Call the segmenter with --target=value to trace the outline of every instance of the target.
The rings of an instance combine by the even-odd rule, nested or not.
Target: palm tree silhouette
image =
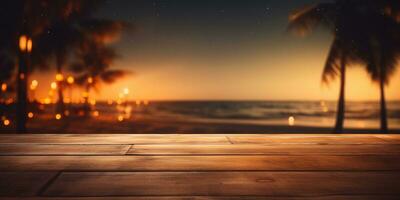
[[[380,92],[380,125],[381,131],[385,133],[388,132],[387,112],[385,94],[385,87],[389,82],[390,78],[394,73],[398,63],[398,59],[400,58],[400,24],[395,20],[397,20],[392,13],[399,13],[392,10],[394,9],[399,2],[383,1],[378,4],[373,5],[372,9],[365,13],[364,20],[365,18],[363,29],[361,29],[367,36],[364,58],[366,62],[366,69],[373,81],[379,84]],[[397,3],[394,5],[390,4],[392,3]],[[385,10],[384,14],[381,10]]]
[[[295,32],[300,35],[305,35],[316,29],[316,27],[321,26],[328,29],[332,33],[334,37],[322,74],[322,83],[328,83],[339,75],[340,79],[340,88],[334,132],[339,133],[343,131],[343,126],[345,114],[345,93],[346,67],[353,63],[363,62],[359,55],[363,46],[363,38],[356,32],[358,21],[361,20],[357,12],[358,1],[337,0],[329,3],[321,3],[313,6],[309,6],[294,12],[290,16],[289,30]]]
[[[40,59],[32,59],[32,54],[36,51],[40,51],[35,44],[36,44],[36,40],[44,31],[51,22],[53,20],[60,16],[59,14],[65,9],[64,4],[53,3],[56,1],[40,0],[36,1],[16,0],[11,2],[3,3],[0,9],[0,23],[2,26],[0,30],[0,50],[4,56],[1,59],[7,59],[9,63],[13,63],[13,66],[18,66],[14,73],[15,74],[17,99],[16,106],[16,127],[18,133],[26,133],[27,111],[27,107],[28,101],[27,96],[27,82],[30,73],[34,70],[33,65],[27,65],[33,61],[37,61]],[[32,52],[22,51],[18,47],[20,37],[24,35],[33,40]]]
[[[68,59],[68,52],[83,40],[87,40],[89,33],[96,36],[93,32],[98,32],[99,35],[110,30],[96,19],[92,15],[100,1],[92,0],[70,1],[72,0],[39,0],[35,1],[21,0],[16,0],[2,4],[0,8],[0,22],[1,26],[0,33],[0,56],[2,60],[0,64],[11,63],[11,66],[18,66],[16,70],[13,70],[16,82],[17,99],[16,116],[17,132],[22,133],[26,133],[27,111],[27,81],[31,72],[38,68],[48,69],[50,65],[50,59],[55,58],[58,72],[60,72]],[[32,53],[27,54],[26,52],[22,53],[18,47],[18,41],[21,35],[25,35],[32,39],[33,43]],[[59,92],[61,102],[62,104],[62,89]],[[115,23],[112,28],[116,28]],[[115,30],[110,31],[115,33]]]
[[[399,1],[387,0],[376,1],[372,0],[338,0],[331,3],[323,3],[295,12],[291,17],[290,29],[295,30],[302,34],[308,33],[318,25],[322,25],[330,29],[334,35],[334,39],[325,66],[323,73],[323,82],[327,83],[339,74],[341,81],[335,132],[341,132],[343,127],[344,111],[344,102],[345,70],[346,66],[354,62],[364,64],[373,81],[379,83],[380,87],[381,132],[388,132],[385,93],[385,85],[389,83],[389,79],[395,70],[399,56],[400,46],[400,30],[399,26],[400,18],[400,5]]]
[[[94,17],[92,15],[94,11],[100,5],[101,1],[93,1],[88,0],[84,1],[66,1],[69,9],[64,11],[62,17],[52,23],[47,29],[48,35],[44,36],[43,41],[43,45],[54,60],[57,74],[63,74],[64,69],[70,60],[71,54],[75,51],[77,51],[81,44],[88,40],[92,40],[97,35],[116,33],[115,32],[119,33],[123,27],[121,22],[110,20],[105,20]],[[56,112],[63,114],[65,109],[63,94],[65,80],[57,80],[58,84],[57,91],[58,89],[58,99],[56,108]]]
[[[110,69],[111,66],[117,57],[118,57],[114,49],[105,45],[100,42],[91,41],[85,44],[81,47],[80,51],[76,54],[77,59],[75,63],[71,66],[71,70],[77,74],[77,84],[78,84],[85,88],[86,95],[84,97],[85,109],[84,109],[86,117],[90,110],[89,99],[89,95],[92,89],[97,91],[101,83],[105,83],[107,84],[115,82],[117,79],[122,77],[129,73],[128,71],[115,69]]]

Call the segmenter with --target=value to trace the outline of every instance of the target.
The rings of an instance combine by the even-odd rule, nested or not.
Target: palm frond
[[[119,39],[122,32],[121,31],[131,26],[128,23],[120,21],[101,19],[89,19],[87,20],[82,22],[81,25],[82,31],[84,32],[91,37],[96,41],[104,43],[110,43],[115,41]]]
[[[130,71],[120,70],[109,70],[104,72],[100,75],[100,76],[103,82],[107,83],[108,84],[114,83],[116,80],[125,76],[130,73],[128,72]]]
[[[288,30],[297,34],[303,36],[310,33],[318,26],[323,26],[332,30],[336,27],[334,27],[336,19],[336,8],[334,4],[330,3],[321,3],[319,4],[305,7],[299,10],[293,12],[289,17],[289,23]]]
[[[337,39],[335,39],[332,44],[327,58],[326,60],[322,74],[322,83],[324,84],[328,84],[338,76],[340,72],[340,62],[339,64],[340,56],[340,48],[339,43]]]

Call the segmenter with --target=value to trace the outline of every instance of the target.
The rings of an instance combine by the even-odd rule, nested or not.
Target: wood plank
[[[257,156],[155,156],[0,156],[0,171],[24,170],[27,171],[54,171],[63,170],[86,171],[192,171],[201,171],[214,170],[218,171],[241,170],[286,170],[290,171],[303,170],[400,170],[400,156],[390,155],[342,156],[316,155],[302,156],[288,156],[276,155],[262,156]]]
[[[388,143],[399,144],[400,144],[400,134],[378,134],[380,135],[376,135],[374,136],[382,139],[388,142]]]
[[[39,191],[50,179],[57,174],[54,172],[0,172],[0,196],[35,196]]]
[[[135,145],[126,153],[132,155],[302,155],[306,154],[329,155],[385,155],[389,154],[400,155],[400,145],[326,145],[304,144],[267,145],[251,144],[220,145],[191,145],[179,144],[177,145]]]
[[[288,197],[290,196],[282,197],[260,196],[129,196],[119,197],[113,196],[111,200],[339,200],[337,199],[346,200],[399,200],[398,196],[392,195],[331,195],[329,196],[324,196],[302,197]],[[110,197],[42,197],[5,197],[1,200],[79,200],[110,200]]]
[[[334,143],[343,144],[375,144],[396,143],[398,135],[359,134],[29,134],[25,135],[15,134],[0,134],[0,144],[28,143],[41,144],[164,144],[223,144],[228,142],[226,136],[228,136],[233,142],[240,143],[289,143],[312,144],[330,144]],[[392,140],[387,140],[388,136],[396,138]]]
[[[388,172],[67,172],[61,174],[57,180],[44,192],[44,196],[114,196],[137,195],[196,195],[255,195],[278,196],[309,196],[350,194],[365,195],[378,195],[382,194],[395,195],[400,195],[400,173]]]
[[[239,135],[231,135],[227,136],[232,143],[237,144],[386,144],[391,143],[383,139],[379,138],[374,135],[364,134],[325,134],[327,135],[319,134],[275,134],[271,135],[253,134],[246,135],[244,134]]]
[[[0,144],[0,155],[122,155],[126,153],[131,146],[132,145],[87,145],[89,144],[81,145],[58,145],[30,144]]]
[[[208,135],[172,134],[23,134],[25,135],[17,134],[0,134],[0,144],[229,144],[229,142],[224,135],[216,135],[212,134]]]

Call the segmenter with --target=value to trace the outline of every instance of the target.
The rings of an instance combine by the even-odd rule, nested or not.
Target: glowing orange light
[[[129,88],[124,88],[123,91],[124,94],[127,95],[129,94]]]
[[[13,103],[14,102],[13,98],[10,98],[6,100],[6,104],[8,105]]]
[[[291,115],[288,119],[288,122],[289,126],[293,126],[295,122],[295,118],[292,116]]]
[[[36,89],[38,85],[38,81],[37,80],[33,80],[31,83],[30,88],[31,90],[35,90]]]
[[[56,88],[57,90],[57,83],[56,82],[52,82],[51,85],[51,89],[55,90]]]
[[[149,103],[149,101],[148,100],[144,100],[143,103],[144,105],[148,105]]]
[[[27,36],[23,35],[21,37],[20,35],[19,42],[19,47],[21,51],[26,51],[27,47],[27,43],[28,39]]]
[[[69,116],[70,115],[70,111],[69,110],[65,110],[64,113],[65,116]]]
[[[98,117],[99,115],[99,111],[94,111],[93,114],[94,117]]]
[[[112,105],[113,103],[113,101],[112,100],[108,100],[107,103],[108,105]]]
[[[7,89],[7,84],[6,83],[2,83],[1,88],[1,89],[4,93]]]
[[[43,101],[44,104],[50,104],[51,103],[51,99],[49,98],[45,98]]]
[[[28,113],[28,118],[33,118],[34,116],[35,115],[31,112]]]
[[[5,119],[3,122],[4,125],[6,126],[10,125],[11,122],[9,121],[11,120]]]
[[[121,122],[124,120],[124,117],[121,115],[118,116],[118,121]]]
[[[57,73],[55,77],[56,79],[56,81],[63,81],[64,77],[61,73]]]
[[[25,79],[25,74],[24,73],[21,73],[20,72],[19,77],[21,80]]]
[[[88,77],[87,82],[90,84],[94,83],[93,82],[93,78],[92,77]]]
[[[59,120],[62,118],[61,114],[56,114],[55,117],[58,121]]]
[[[31,52],[32,51],[33,43],[32,45],[32,40],[30,39],[27,40],[26,48],[27,52]]]
[[[141,103],[141,101],[140,100],[136,100],[136,105],[138,105],[138,107]]]
[[[89,96],[88,92],[83,92],[82,95],[84,98],[88,97]]]
[[[94,106],[95,104],[96,106],[96,101],[97,100],[94,99],[90,100],[90,104]]]
[[[74,82],[74,77],[70,76],[68,76],[67,79],[68,84],[73,84]]]

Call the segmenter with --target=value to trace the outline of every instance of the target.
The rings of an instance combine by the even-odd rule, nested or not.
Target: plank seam
[[[134,145],[132,144],[128,147],[130,148],[126,148],[128,149],[124,152],[124,155],[129,155],[129,153],[131,150],[134,151],[134,147],[133,149]]]
[[[61,175],[62,171],[58,171],[55,175],[48,180],[38,191],[36,194],[36,196],[41,196],[51,184],[53,184],[60,175]]]
[[[234,144],[228,136],[225,136],[228,141],[230,144]]]

